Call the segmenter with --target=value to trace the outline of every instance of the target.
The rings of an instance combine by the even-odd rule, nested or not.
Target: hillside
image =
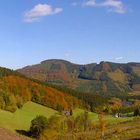
[[[65,117],[59,113],[55,110],[32,102],[28,102],[24,104],[22,108],[18,109],[13,113],[12,113],[8,111],[0,110],[0,139],[5,140],[12,140],[10,139],[19,140],[28,140],[28,137],[24,137],[18,134],[21,134],[26,136],[31,124],[31,120],[33,120],[36,116],[41,115],[45,116],[49,119],[55,115],[60,117],[60,122],[64,120],[65,119],[70,119],[69,117]],[[120,118],[115,118],[114,116],[110,115],[105,115],[104,117],[106,125],[105,138],[106,139],[115,138],[116,134],[119,138],[126,138],[126,140],[131,137],[136,137],[140,136],[139,133],[140,128],[139,125],[140,121],[136,118],[132,117]],[[83,136],[83,139],[89,137],[89,140],[95,138],[100,140],[100,131],[98,127],[99,121],[99,114],[91,112],[88,112],[90,122],[93,123],[94,129],[90,131],[82,132],[81,132],[74,133],[78,140],[78,136]],[[76,118],[82,114],[84,114],[85,110],[77,108],[73,110],[73,117]],[[55,134],[55,133],[47,133],[47,135],[51,135]],[[57,124],[52,124],[53,127]],[[56,137],[59,134],[57,133],[56,132]],[[54,131],[55,130],[50,130],[50,132]],[[128,134],[129,132],[129,136],[125,135],[126,134]],[[52,140],[54,139],[50,139],[48,140]],[[61,130],[62,129],[58,130],[61,131]],[[66,135],[68,134],[67,132]]]
[[[140,63],[131,63],[123,64],[107,62],[102,62],[99,64],[94,63],[85,65],[82,65],[74,64],[70,62],[64,60],[60,60],[52,59],[53,60],[48,60],[44,61],[39,64],[25,67],[17,71],[31,78],[33,78],[44,82],[53,84],[58,85],[64,85],[70,88],[75,89],[78,91],[86,92],[99,93],[118,94],[123,93],[127,93],[132,91],[139,92],[140,90]]]
[[[58,114],[58,112],[57,111],[47,107],[31,102],[26,102],[28,103],[25,103],[21,109],[17,109],[14,113],[12,113],[8,111],[0,110],[0,128],[3,128],[8,129],[13,131],[18,130],[29,130],[31,121],[32,120],[38,115],[43,115],[47,117],[48,118],[56,114]]]
[[[17,72],[4,68],[0,68],[0,107],[1,109],[9,111],[14,112],[19,108],[21,108],[26,102],[31,101],[35,102],[54,109],[61,111],[61,110],[77,106],[80,104],[79,100],[74,97],[67,94],[59,91],[56,89],[49,87],[45,86],[42,84],[38,82],[32,81],[34,80],[29,79],[22,75]]]

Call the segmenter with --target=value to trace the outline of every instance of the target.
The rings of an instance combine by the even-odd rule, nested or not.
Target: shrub
[[[48,121],[46,117],[42,116],[37,116],[36,118],[31,121],[31,125],[30,130],[32,137],[39,138],[44,131],[47,127],[48,125]]]
[[[140,116],[140,108],[137,108],[134,112],[134,116]]]

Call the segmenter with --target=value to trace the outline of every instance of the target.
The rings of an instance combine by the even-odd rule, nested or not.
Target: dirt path
[[[0,140],[32,140],[23,136],[19,136],[19,135],[11,132],[11,131],[1,128],[0,129]]]

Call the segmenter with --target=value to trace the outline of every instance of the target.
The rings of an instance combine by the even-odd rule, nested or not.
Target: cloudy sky
[[[140,62],[140,0],[1,0],[0,3],[0,66],[6,67],[14,69],[22,67],[26,65],[38,63],[43,60],[56,58],[61,59],[65,59],[73,62],[82,64],[87,63],[104,61],[123,62],[130,62],[135,61]]]

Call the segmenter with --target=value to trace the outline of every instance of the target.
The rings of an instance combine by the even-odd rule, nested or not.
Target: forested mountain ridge
[[[50,59],[52,60],[47,60],[40,63],[40,64],[29,66],[22,68],[17,71],[29,77],[45,82],[53,84],[62,85],[64,85],[70,88],[75,89],[78,91],[87,92],[106,94],[107,93],[116,95],[133,91],[140,91],[140,63],[128,63],[124,64],[108,62],[104,62],[104,61],[98,64],[96,63],[87,64],[83,65],[74,64],[70,62],[64,60]]]
[[[80,101],[74,97],[51,87],[46,86],[34,80],[27,78],[21,74],[15,71],[8,69],[0,67],[0,108],[9,111],[14,112],[17,108],[21,108],[25,102],[32,101],[43,105],[60,111],[64,109],[66,109],[80,105]]]

